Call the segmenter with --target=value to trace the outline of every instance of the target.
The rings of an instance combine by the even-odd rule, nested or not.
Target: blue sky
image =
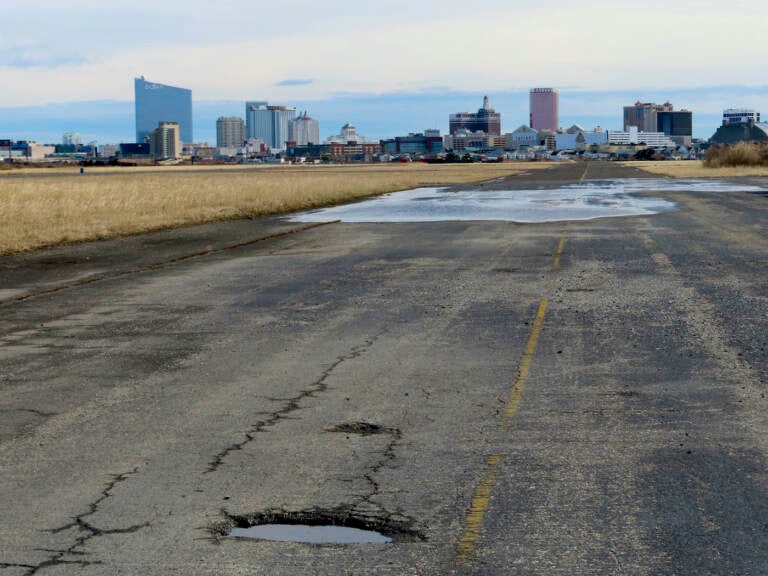
[[[751,0],[687,0],[642,2],[546,0],[529,1],[489,0],[471,5],[456,0],[365,3],[342,0],[296,0],[289,5],[238,0],[169,0],[152,4],[112,0],[38,0],[32,4],[17,3],[0,18],[0,137],[58,141],[65,130],[79,131],[85,139],[104,143],[130,140],[133,136],[133,77],[144,74],[151,81],[192,88],[195,107],[195,140],[215,140],[215,119],[221,115],[243,115],[244,100],[265,100],[304,109],[321,121],[322,135],[335,134],[342,123],[352,121],[364,135],[378,139],[434,126],[446,131],[448,113],[478,109],[485,93],[502,116],[505,131],[527,122],[527,90],[535,86],[554,86],[561,91],[561,124],[621,129],[621,107],[636,100],[666,102],[694,111],[694,135],[707,138],[714,132],[723,107],[753,107],[768,112],[768,63],[760,28],[768,19],[768,3]]]

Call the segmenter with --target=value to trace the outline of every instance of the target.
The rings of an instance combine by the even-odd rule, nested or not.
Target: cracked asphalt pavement
[[[222,223],[0,257],[0,575],[208,575],[383,574],[583,575],[768,574],[768,237],[768,196],[756,192],[690,193],[660,189],[652,195],[677,201],[679,210],[658,215],[563,223],[459,222],[304,226],[275,219]],[[386,545],[316,545],[239,540],[221,533],[229,521],[279,512],[298,515],[314,512],[340,519],[347,515],[411,535]],[[546,188],[581,179],[586,165],[577,163],[478,186],[484,189]],[[590,163],[587,178],[643,177],[642,173],[611,164]]]

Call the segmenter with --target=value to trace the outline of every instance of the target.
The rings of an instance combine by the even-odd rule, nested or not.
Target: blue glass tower
[[[148,82],[143,76],[135,79],[135,102],[136,142],[140,143],[145,141],[151,131],[157,128],[159,122],[175,122],[179,124],[181,142],[186,143],[193,143],[192,100],[192,90]]]

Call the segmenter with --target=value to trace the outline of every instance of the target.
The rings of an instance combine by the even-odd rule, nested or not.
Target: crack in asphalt
[[[24,408],[11,408],[7,409],[1,409],[0,413],[21,412],[29,413],[33,414],[42,418],[49,418],[54,417],[58,415],[58,413],[41,411],[43,410]]]
[[[381,433],[390,435],[391,438],[387,445],[382,452],[382,457],[370,467],[370,471],[362,476],[370,487],[369,493],[359,496],[357,502],[352,504],[351,509],[353,512],[365,506],[370,506],[390,517],[401,514],[388,511],[382,505],[372,501],[374,497],[380,495],[380,483],[375,477],[383,468],[392,464],[396,458],[395,451],[398,443],[402,437],[402,432],[396,428],[383,428]]]
[[[300,410],[302,401],[324,392],[328,389],[327,380],[338,367],[345,362],[359,357],[372,347],[384,331],[383,331],[363,343],[354,347],[346,354],[339,357],[327,368],[323,371],[319,378],[295,396],[285,399],[286,404],[279,410],[268,413],[268,418],[259,421],[252,425],[246,432],[243,440],[232,444],[217,454],[209,463],[206,473],[216,472],[223,464],[225,459],[233,452],[241,450],[250,443],[255,440],[257,435],[265,430],[278,424],[283,420],[289,419],[291,414]]]
[[[71,546],[62,550],[43,550],[54,554],[50,558],[36,565],[24,564],[0,563],[0,568],[24,568],[28,569],[24,576],[31,576],[48,567],[64,565],[78,565],[82,567],[103,564],[99,561],[79,560],[65,560],[65,556],[86,556],[85,552],[77,549],[82,547],[91,539],[105,535],[124,534],[134,533],[149,526],[149,522],[120,529],[101,529],[88,522],[86,518],[97,513],[100,505],[107,499],[112,496],[112,492],[118,484],[126,480],[133,474],[138,473],[138,467],[129,472],[115,475],[102,491],[100,497],[88,505],[88,511],[75,517],[71,523],[47,531],[53,534],[57,534],[76,527],[82,533]]]

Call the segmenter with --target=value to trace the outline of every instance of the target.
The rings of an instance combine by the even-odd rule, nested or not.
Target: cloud
[[[487,0],[469,13],[460,0],[425,1],[396,0],[374,5],[344,0],[297,0],[299,18],[291,19],[292,26],[273,25],[284,8],[271,3],[259,8],[258,31],[249,26],[230,28],[213,24],[248,13],[252,2],[233,0],[214,4],[203,0],[169,0],[149,8],[125,2],[98,4],[96,21],[84,17],[90,1],[72,0],[65,4],[51,0],[41,0],[48,8],[29,8],[28,23],[20,30],[0,20],[0,73],[3,78],[0,107],[91,99],[132,99],[132,79],[140,73],[155,81],[192,89],[195,100],[267,100],[271,102],[326,100],[340,94],[381,95],[401,92],[439,94],[454,92],[525,92],[530,86],[577,87],[583,91],[615,91],[645,87],[647,93],[720,84],[754,86],[765,82],[764,39],[758,34],[743,34],[743,27],[723,25],[731,13],[747,9],[753,22],[768,20],[768,4],[747,0],[731,0],[727,6],[713,0],[679,0],[672,5],[661,0],[646,0],[642,10],[631,4],[606,0],[576,3],[565,0]],[[311,58],[263,57],[271,47],[290,46],[293,54],[311,54]],[[33,44],[9,59],[7,47],[23,41],[22,34],[31,34]],[[244,74],[243,60],[251,55],[258,60],[258,69]],[[89,46],[88,61],[72,52],[72,39],[78,47]],[[42,12],[47,30],[35,17]],[[75,13],[77,28],[67,28]],[[171,13],[178,14],[178,19],[161,17]],[[172,25],[171,34],[160,29]]]
[[[316,80],[312,79],[286,79],[281,81],[274,83],[274,86],[299,86],[312,84]]]
[[[87,63],[87,58],[81,54],[72,52],[52,51],[46,45],[34,43],[35,44],[18,44],[5,48],[2,52],[2,63],[11,68],[25,69],[30,68],[38,68],[49,69],[68,66],[79,66]]]

